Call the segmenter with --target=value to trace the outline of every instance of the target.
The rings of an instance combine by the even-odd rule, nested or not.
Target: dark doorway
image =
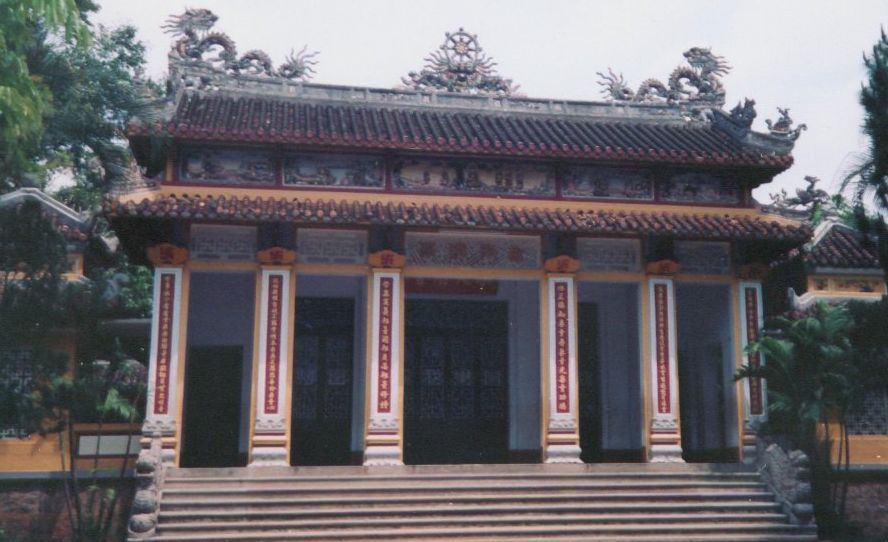
[[[239,453],[239,430],[240,426],[243,346],[196,346],[189,348],[186,365],[183,438],[181,463],[182,467],[219,467],[242,466],[246,465],[246,455]]]
[[[602,460],[601,423],[601,399],[599,379],[600,363],[598,312],[598,305],[594,303],[582,303],[578,304],[578,369],[581,458],[584,462],[597,462]]]
[[[732,443],[729,432],[736,434],[736,411],[731,404],[734,400],[732,371],[733,351],[730,287],[721,285],[677,284],[675,290],[677,317],[679,392],[683,457],[688,462],[729,462],[738,460],[738,446],[735,438]]]
[[[296,330],[294,344],[294,358],[291,465],[350,465],[354,318],[354,299],[334,298],[296,298]]]
[[[405,365],[405,463],[416,464],[495,463],[508,461],[508,319],[506,302],[451,301],[435,300],[408,300],[406,306]]]

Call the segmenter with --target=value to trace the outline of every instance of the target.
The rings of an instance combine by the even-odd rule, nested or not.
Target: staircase
[[[191,469],[168,469],[163,487],[158,524],[152,541],[230,541],[234,540],[319,541],[393,540],[398,541],[660,541],[816,541],[816,527],[790,525],[757,473],[739,465],[694,464],[690,465],[603,464],[599,465],[478,465],[363,468],[359,467]]]

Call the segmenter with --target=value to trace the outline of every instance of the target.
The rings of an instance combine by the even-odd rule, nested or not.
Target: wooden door
[[[508,331],[507,304],[502,302],[407,300],[405,348],[405,461],[410,464],[488,463],[505,462],[508,458]]]
[[[292,393],[292,442],[291,463],[295,465],[346,465],[351,463],[351,443],[354,316],[354,303],[353,299],[329,298],[296,298],[296,331],[294,341],[294,369]]]

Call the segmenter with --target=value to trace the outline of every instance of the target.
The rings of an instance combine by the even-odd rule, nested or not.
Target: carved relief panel
[[[715,175],[700,173],[686,173],[673,176],[661,183],[659,190],[659,198],[664,201],[679,203],[704,203],[734,205],[741,203],[741,192],[737,183],[731,181]]]
[[[575,167],[568,169],[564,179],[563,196],[574,198],[649,200],[654,198],[654,184],[653,177],[648,173],[642,171],[624,170],[608,168]]]
[[[270,152],[247,150],[207,148],[193,148],[185,147],[180,156],[179,178],[182,182],[215,184],[274,185],[276,181],[276,171],[275,162]]]
[[[384,187],[384,178],[382,160],[377,157],[357,155],[303,154],[286,156],[283,161],[283,182],[285,186],[296,187],[353,188],[380,189]]]

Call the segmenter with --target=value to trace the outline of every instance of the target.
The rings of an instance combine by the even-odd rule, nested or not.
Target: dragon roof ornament
[[[410,71],[407,76],[401,79],[405,86],[417,90],[440,90],[444,91],[505,96],[511,96],[518,88],[511,80],[501,77],[494,69],[496,63],[482,50],[476,35],[467,32],[462,28],[455,32],[448,32],[442,45],[425,58],[426,64],[420,72]]]
[[[796,128],[792,128],[794,121],[789,115],[789,108],[782,108],[778,107],[777,109],[780,116],[776,122],[772,122],[769,118],[765,121],[771,135],[777,137],[793,141],[797,140],[803,130],[807,130],[807,125],[803,123],[798,125]]]
[[[610,67],[607,74],[597,72],[603,95],[609,100],[639,102],[691,103],[720,106],[724,104],[725,91],[720,78],[729,72],[731,68],[723,57],[713,54],[709,48],[693,47],[683,53],[688,65],[675,68],[669,77],[667,85],[656,79],[646,79],[636,91],[632,90],[621,74],[617,75]]]
[[[227,34],[212,30],[219,17],[209,10],[188,8],[183,14],[170,16],[163,27],[165,32],[179,38],[173,45],[170,52],[171,60],[186,62],[221,73],[233,75],[247,75],[306,81],[314,74],[317,52],[307,52],[306,46],[297,53],[293,50],[277,69],[268,54],[260,50],[251,50],[238,57],[235,43]]]

